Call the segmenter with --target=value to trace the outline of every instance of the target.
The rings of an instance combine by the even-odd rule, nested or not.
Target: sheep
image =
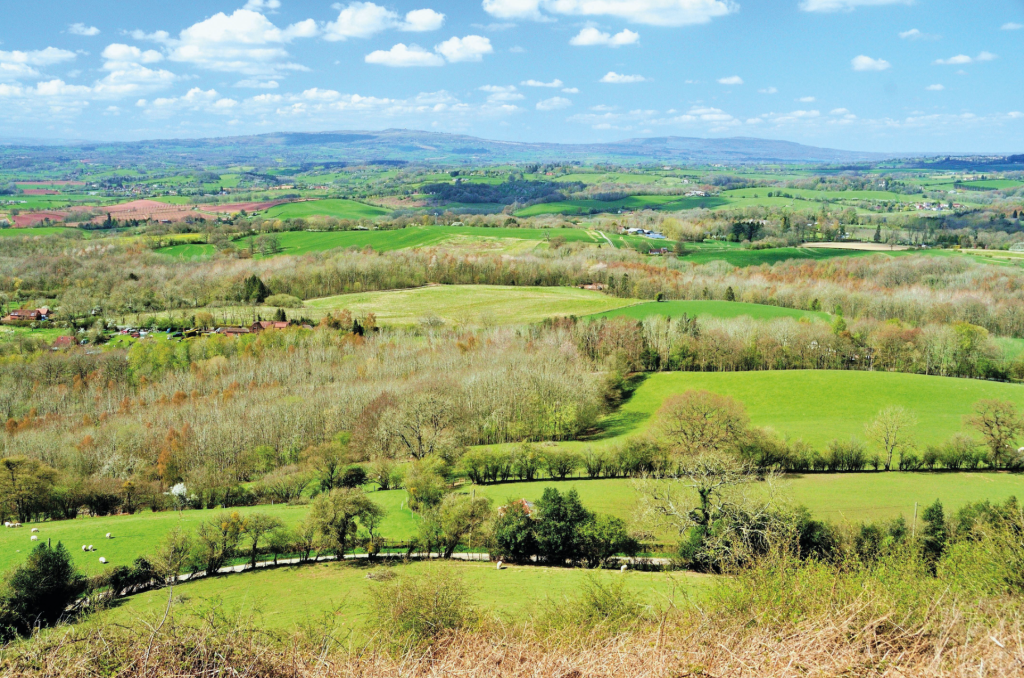
[[[82,547],[81,547],[83,552],[88,551],[88,549],[86,545],[82,545]]]
[[[5,521],[4,523],[4,527],[7,528],[11,527],[12,524],[8,521]]]
[[[503,562],[499,560],[497,563],[497,567],[496,568],[497,570],[501,570],[503,565]]]
[[[93,545],[89,545],[88,550],[90,551],[94,551],[95,549]]]
[[[620,569],[620,572],[626,572],[628,568],[628,564],[623,564]]]
[[[100,556],[99,561],[102,564],[106,564],[107,562],[106,558],[105,557],[101,557]]]
[[[39,528],[32,528],[31,531],[33,533],[37,533],[39,532]]]
[[[111,533],[106,533],[105,538],[107,539],[111,539],[113,538]]]
[[[32,535],[30,539],[32,541],[38,541],[38,536],[34,535]]]

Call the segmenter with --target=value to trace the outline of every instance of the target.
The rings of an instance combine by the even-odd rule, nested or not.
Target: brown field
[[[53,222],[63,222],[67,212],[51,211],[45,212],[37,212],[21,214],[12,217],[15,228],[25,228],[33,226],[42,222],[47,219]]]
[[[59,191],[47,189],[24,189],[23,192],[26,195],[59,195]]]
[[[235,213],[244,210],[248,212],[265,210],[278,205],[290,202],[290,200],[278,200],[274,201],[237,203],[218,205],[203,205],[199,206],[199,211],[210,213]]]

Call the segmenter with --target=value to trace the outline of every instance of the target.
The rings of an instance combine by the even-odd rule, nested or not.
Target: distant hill
[[[148,162],[214,164],[243,163],[260,165],[285,163],[302,165],[379,163],[396,164],[407,162],[450,165],[525,162],[577,161],[583,162],[704,164],[709,163],[735,164],[776,163],[840,164],[882,161],[891,157],[884,154],[825,149],[784,141],[740,137],[720,139],[676,137],[639,138],[608,143],[580,144],[527,143],[488,140],[464,135],[397,129],[380,131],[334,131],[314,133],[287,132],[254,136],[195,139],[177,139],[119,143],[101,142],[67,142],[59,145],[10,142],[0,146],[0,165],[10,167],[9,161],[18,158],[23,164],[25,150],[32,149],[31,157],[39,161],[48,156],[98,161]]]

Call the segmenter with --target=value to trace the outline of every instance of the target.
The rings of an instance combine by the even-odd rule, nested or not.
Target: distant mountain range
[[[418,163],[449,165],[571,161],[625,164],[645,163],[688,164],[843,164],[879,162],[894,157],[890,155],[819,148],[791,142],[742,137],[709,139],[681,137],[640,138],[608,143],[578,144],[529,143],[488,140],[464,135],[397,129],[378,131],[340,131],[313,133],[274,133],[254,136],[126,142],[92,142],[34,143],[30,140],[12,140],[0,145],[0,167],[11,169],[41,162],[89,161],[122,164],[185,164],[210,165],[247,164],[259,166],[387,163],[391,164]]]

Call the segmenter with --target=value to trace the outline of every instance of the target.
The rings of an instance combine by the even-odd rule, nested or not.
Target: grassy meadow
[[[485,285],[438,285],[405,290],[359,293],[317,299],[306,302],[307,309],[323,312],[346,309],[357,315],[373,312],[380,324],[397,325],[412,325],[431,315],[437,316],[447,324],[460,325],[474,324],[497,325],[533,323],[551,317],[594,314],[634,303],[639,300],[611,297],[600,292],[562,287],[516,287]]]
[[[605,318],[622,316],[642,320],[647,317],[657,315],[677,318],[686,315],[690,317],[703,317],[708,316],[722,318],[750,317],[756,320],[767,320],[785,317],[797,319],[811,319],[827,321],[830,317],[828,313],[809,311],[759,304],[740,302],[694,300],[688,301],[649,302],[636,304],[613,310],[595,314],[590,318]]]
[[[288,632],[307,621],[335,624],[338,630],[349,631],[359,638],[367,615],[371,588],[382,585],[366,578],[376,567],[368,564],[348,562],[283,567],[184,584],[174,588],[175,609],[177,613],[217,609],[222,613],[253,621],[259,627]],[[591,577],[602,583],[623,582],[625,589],[654,604],[664,604],[672,599],[678,602],[699,592],[710,583],[710,577],[682,572],[663,573],[605,570],[591,571],[565,568],[509,566],[499,571],[492,564],[471,562],[440,565],[436,563],[414,562],[406,564],[379,566],[400,575],[426,574],[438,567],[451,567],[463,581],[469,594],[466,603],[507,622],[515,622],[543,612],[548,603],[575,597],[586,580]],[[157,590],[131,597],[100,617],[111,621],[127,622],[138,616],[161,615],[167,604],[168,592]]]
[[[288,203],[270,208],[264,213],[266,217],[276,219],[299,218],[306,218],[314,216],[325,216],[351,220],[370,219],[387,214],[387,210],[352,200],[342,199],[325,199]]]

